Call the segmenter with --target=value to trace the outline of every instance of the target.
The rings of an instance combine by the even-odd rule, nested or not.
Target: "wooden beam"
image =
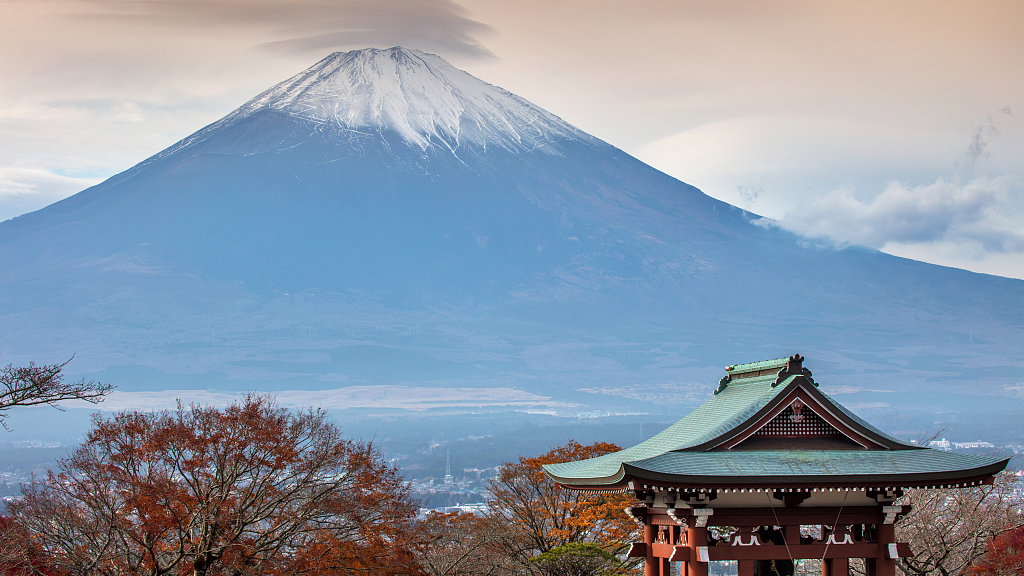
[[[626,556],[631,558],[635,557],[639,557],[641,558],[646,557],[646,552],[647,544],[640,542],[635,542],[631,544]]]
[[[797,559],[821,559],[824,555],[825,559],[877,558],[881,549],[877,543],[864,543],[862,544],[828,545],[828,551],[825,544],[813,544],[784,546],[778,545],[744,546],[709,546],[708,551],[711,560],[780,560]],[[689,547],[655,543],[652,547],[652,557],[668,559],[672,561],[696,561]],[[646,545],[642,543],[633,543],[626,557],[646,557]],[[897,544],[900,557],[913,556],[910,546],[905,542]]]
[[[656,558],[664,558],[673,561],[690,561],[692,556],[691,551],[687,546],[675,546],[667,544],[657,543],[652,544],[652,556]],[[645,553],[638,552],[634,555],[632,547],[626,557],[644,557]],[[632,546],[642,546],[638,542]]]
[[[671,558],[674,554],[675,550],[677,547],[670,544],[662,543],[654,543],[652,546],[652,553],[654,557],[663,558]]]
[[[860,543],[862,544],[827,545],[823,544],[740,546],[708,546],[708,556],[711,561],[732,560],[778,560],[801,559],[823,559],[878,558],[884,553],[878,543]],[[665,544],[665,548],[656,548],[654,557],[671,558],[676,549],[684,547],[672,547]],[[908,543],[899,543],[897,546],[901,557],[913,555]]]
[[[667,559],[673,562],[678,561],[685,562],[689,562],[691,559],[691,551],[688,547],[684,546],[675,546],[671,556]]]
[[[879,522],[880,506],[858,506],[854,507],[819,507],[797,508],[715,508],[713,515],[706,517],[706,526],[749,526],[839,524],[849,525],[858,524],[874,524]],[[677,521],[665,514],[659,513],[661,509],[654,509],[649,512],[648,522],[655,525],[668,526],[677,525]],[[691,514],[691,510],[676,510],[691,526],[697,521]]]

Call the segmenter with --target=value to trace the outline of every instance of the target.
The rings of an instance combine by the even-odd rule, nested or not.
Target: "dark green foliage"
[[[556,547],[531,559],[546,576],[608,576],[621,573],[620,568],[622,564],[617,557],[594,543],[585,543],[575,542]]]

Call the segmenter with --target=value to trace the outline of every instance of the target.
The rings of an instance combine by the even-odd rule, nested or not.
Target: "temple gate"
[[[683,576],[707,576],[709,561],[737,560],[739,576],[792,575],[795,559],[821,559],[823,576],[849,576],[849,559],[864,558],[868,576],[896,576],[896,559],[914,554],[907,543],[896,542],[894,526],[910,508],[897,503],[906,488],[956,488],[992,483],[995,475],[1004,469],[1009,460],[950,453],[903,442],[868,424],[819,390],[799,354],[788,358],[730,366],[712,398],[665,431],[633,447],[593,459],[545,466],[545,472],[565,489],[592,492],[632,492],[644,504],[626,509],[626,513],[643,526],[643,542],[633,543],[628,556],[645,558],[645,576],[670,576],[670,562],[682,562]],[[819,527],[817,533],[801,535],[801,527]],[[712,527],[729,527],[719,540]]]

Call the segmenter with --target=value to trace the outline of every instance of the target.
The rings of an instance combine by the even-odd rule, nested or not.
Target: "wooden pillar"
[[[644,576],[661,576],[659,568],[660,559],[653,557],[653,545],[656,540],[657,534],[657,527],[652,524],[650,516],[646,516],[644,527],[644,541],[646,545],[646,553],[644,569]]]
[[[737,540],[739,544],[744,546],[762,544],[757,533],[757,527],[751,526],[737,526],[737,533],[732,537]],[[737,576],[754,576],[754,572],[755,560],[737,560]]]
[[[890,558],[889,549],[889,544],[895,544],[894,524],[885,524],[880,522],[876,527],[876,540],[878,544],[878,559],[868,559],[866,563],[869,567],[868,570],[870,576],[896,576],[896,560]]]
[[[849,559],[845,558],[836,558],[834,559],[823,559],[821,564],[822,576],[849,576]],[[848,538],[847,535],[849,532],[847,526],[833,526],[831,530],[826,526],[822,526],[819,540],[826,543],[831,535],[833,542],[846,542]]]
[[[834,559],[824,559],[822,562],[822,576],[849,576],[849,560],[845,558],[836,558]]]
[[[691,560],[688,564],[688,576],[708,576],[708,563],[699,561],[699,549],[708,545],[708,531],[706,527],[688,527],[688,547],[690,548]]]

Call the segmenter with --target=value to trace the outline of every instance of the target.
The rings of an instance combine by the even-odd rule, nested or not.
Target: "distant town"
[[[407,453],[385,451],[385,456],[390,463],[402,470],[409,482],[412,496],[421,503],[421,513],[432,511],[450,512],[455,511],[479,513],[485,511],[490,495],[488,491],[489,480],[499,474],[500,466],[465,466],[465,459],[460,457],[461,467],[452,467],[453,453],[447,443],[434,440],[422,445],[416,450],[416,458]],[[68,447],[52,442],[21,441],[0,443],[3,456],[0,460],[0,497],[7,499],[18,496],[21,484],[31,481],[32,477],[44,476],[57,459],[66,455]],[[998,445],[984,440],[958,441],[942,438],[927,442],[928,447],[945,451],[978,452],[995,452],[1018,455],[1024,454],[1024,445]],[[444,474],[434,473],[434,466],[426,468],[421,463],[424,459],[444,463]],[[491,439],[489,435],[467,437],[461,440],[474,442]],[[587,418],[590,413],[582,413],[577,418]],[[1019,467],[1020,463],[1014,460],[1010,467]]]

